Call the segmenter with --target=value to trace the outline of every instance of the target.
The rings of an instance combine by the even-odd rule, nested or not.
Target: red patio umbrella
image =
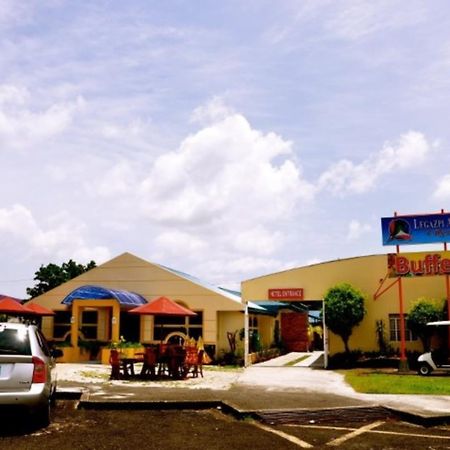
[[[159,297],[148,303],[132,309],[128,312],[136,314],[143,314],[165,316],[194,316],[198,314],[178,304],[172,300],[166,297]]]
[[[10,297],[4,296],[0,300],[0,313],[6,314],[23,315],[31,315],[29,314],[35,315],[35,312],[23,305],[15,299]]]
[[[16,298],[11,296],[0,294],[0,300],[5,299],[7,298],[15,301],[19,303],[22,303],[22,299]]]
[[[42,316],[51,316],[56,314],[51,310],[38,304],[34,303],[26,303],[24,306],[34,312],[35,315]]]
[[[161,296],[155,299],[148,303],[132,309],[129,312],[133,314],[137,314],[159,316],[196,316],[196,313],[178,304],[172,300],[166,297]],[[161,323],[161,341],[162,339],[162,332],[163,326]]]

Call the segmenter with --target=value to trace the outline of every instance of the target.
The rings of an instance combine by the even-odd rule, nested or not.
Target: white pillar
[[[325,313],[325,303],[323,300],[322,305],[322,317],[323,337],[324,357],[324,368],[326,369],[328,366],[328,337],[328,330],[326,326]]]
[[[245,302],[244,324],[244,367],[248,367],[249,363],[249,319],[248,306],[248,302]]]

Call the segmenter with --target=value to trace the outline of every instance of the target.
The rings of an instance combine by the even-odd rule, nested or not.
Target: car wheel
[[[419,368],[418,373],[423,376],[427,376],[431,374],[432,369],[431,368],[428,364],[424,363],[425,364],[421,364]]]
[[[36,411],[34,415],[34,421],[35,425],[39,428],[43,428],[47,427],[50,423],[50,402],[48,402],[43,406]]]

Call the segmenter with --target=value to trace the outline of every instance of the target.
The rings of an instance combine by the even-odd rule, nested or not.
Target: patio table
[[[125,378],[129,378],[131,376],[135,377],[134,365],[137,363],[143,363],[144,361],[143,357],[135,357],[131,358],[121,358],[120,361],[121,365],[121,369]]]

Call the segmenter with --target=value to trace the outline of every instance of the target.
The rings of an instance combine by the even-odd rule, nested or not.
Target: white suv
[[[56,366],[54,357],[58,356],[51,351],[44,336],[36,326],[19,323],[2,323],[0,325],[0,408],[7,411],[15,409],[26,409],[32,416],[36,425],[44,427],[50,423],[50,405],[54,398],[56,390]]]

